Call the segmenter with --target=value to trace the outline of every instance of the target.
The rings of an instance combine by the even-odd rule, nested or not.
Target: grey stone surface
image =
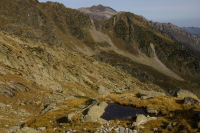
[[[101,117],[105,111],[105,108],[109,105],[105,102],[100,102],[102,103],[98,103],[92,106],[88,109],[87,115],[85,115],[84,120],[84,121],[97,122],[104,123],[107,121],[101,118]]]
[[[118,133],[134,133],[133,130],[132,130],[128,128],[122,127],[118,127],[118,128],[114,130]]]

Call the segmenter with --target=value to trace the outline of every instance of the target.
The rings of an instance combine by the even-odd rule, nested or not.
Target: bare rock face
[[[99,5],[97,6],[93,6],[89,8],[83,8],[77,9],[80,11],[84,13],[89,15],[90,17],[91,18],[97,20],[106,20],[110,18],[116,14],[118,14],[116,13],[118,12],[113,9],[109,7],[101,6],[103,5]]]

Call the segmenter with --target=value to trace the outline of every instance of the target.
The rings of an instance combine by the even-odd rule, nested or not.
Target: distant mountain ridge
[[[200,27],[182,27],[185,31],[190,33],[196,35],[200,36]]]
[[[185,27],[181,28],[177,26],[170,23],[164,23],[154,22],[150,21],[149,24],[158,30],[166,34],[172,39],[186,46],[194,51],[199,55],[200,55],[200,37],[196,35],[200,35],[200,28],[190,27]],[[78,9],[80,11],[90,16],[91,19],[97,20],[104,21],[111,18],[113,16],[117,14],[117,11],[109,7],[106,7],[102,5],[97,5],[99,6],[94,6],[86,8],[82,8]],[[143,18],[142,15],[141,18]]]
[[[198,54],[200,54],[200,37],[198,36],[185,31],[185,30],[177,26],[170,23],[165,23],[153,22],[151,21],[149,22],[151,26],[152,26],[158,30],[166,34],[172,39],[182,44],[196,52]]]
[[[106,7],[102,5],[96,5],[98,6],[94,6],[87,8],[79,8],[78,10],[84,13],[89,15],[92,19],[99,20],[106,20],[110,18],[114,15],[117,14],[117,13],[118,12],[113,9],[109,7]]]

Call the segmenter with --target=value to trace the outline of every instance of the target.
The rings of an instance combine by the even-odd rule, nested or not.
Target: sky
[[[200,27],[200,0],[49,0],[51,1],[55,1],[61,3],[62,3],[67,7],[72,8],[89,7],[95,5],[101,4],[105,6],[109,6],[118,11],[128,11],[136,14],[141,15],[150,20],[158,22],[164,22],[168,23],[168,22],[172,23],[181,27],[189,27],[193,26],[196,27]],[[48,0],[39,0],[40,2],[44,2]]]

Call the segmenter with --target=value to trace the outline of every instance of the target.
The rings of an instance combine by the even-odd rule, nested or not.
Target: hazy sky
[[[52,1],[56,1],[62,3],[67,7],[73,8],[88,7],[95,5],[101,4],[107,6],[109,6],[118,11],[129,11],[139,15],[141,15],[145,17],[150,20],[162,22],[170,22],[179,26],[193,26],[200,27],[200,0],[49,0]],[[48,0],[38,0],[42,2],[47,1]]]

